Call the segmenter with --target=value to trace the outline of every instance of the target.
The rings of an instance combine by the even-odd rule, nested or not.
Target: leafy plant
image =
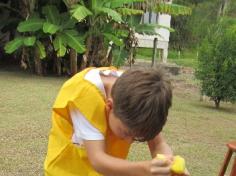
[[[86,35],[86,46],[87,50],[85,54],[87,59],[88,59],[87,66],[92,65],[99,66],[104,65],[111,64],[111,59],[108,58],[111,57],[116,60],[123,60],[131,58],[132,61],[136,53],[134,48],[137,46],[137,38],[135,37],[135,33],[145,34],[150,35],[158,35],[155,28],[167,28],[156,24],[140,24],[141,19],[143,12],[143,10],[137,8],[135,4],[138,3],[145,3],[145,0],[116,0],[112,1],[104,0],[101,1],[97,0],[92,1],[79,1],[79,3],[70,7],[70,11],[72,16],[80,22],[83,22],[83,18],[87,23],[88,27],[88,31]],[[177,6],[166,5],[166,7],[164,3],[157,6],[152,7],[153,11],[163,12],[178,13],[190,13],[190,9],[182,6]],[[109,43],[112,43],[112,49],[109,48]],[[109,53],[115,54],[113,56],[109,55]],[[123,63],[121,62],[116,62],[116,61],[112,63]],[[170,27],[166,29],[172,30]],[[69,5],[69,2],[65,3]]]
[[[199,61],[199,65],[196,76],[201,80],[201,88],[203,93],[211,98],[215,103],[215,105],[218,109],[221,101],[228,101],[232,102],[232,103],[236,101],[236,52],[235,48],[236,44],[236,21],[233,19],[234,23],[232,26],[232,19],[231,22],[227,24],[224,19],[224,21],[222,21],[212,29],[208,37],[204,41],[201,47],[200,52]]]
[[[75,49],[79,53],[83,53],[85,50],[82,37],[74,28],[75,28],[76,21],[70,17],[68,13],[64,13],[60,14],[56,7],[56,6],[50,5],[43,7],[42,13],[45,18],[33,17],[26,20],[20,23],[17,28],[18,31],[27,35],[27,37],[23,36],[17,37],[6,45],[5,48],[6,53],[11,53],[13,52],[22,46],[28,46],[26,47],[36,46],[40,52],[40,58],[45,58],[46,56],[45,49],[44,45],[40,41],[41,37],[46,37],[44,36],[50,37],[53,41],[53,45],[58,57],[64,56],[66,52],[66,48],[69,47]],[[37,43],[37,45],[33,44]]]

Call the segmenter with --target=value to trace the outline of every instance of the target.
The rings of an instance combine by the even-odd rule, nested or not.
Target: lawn
[[[175,50],[170,49],[168,55],[168,62],[187,67],[197,68],[198,61],[197,58],[197,51],[193,49],[187,49],[180,52],[179,52]],[[153,49],[147,48],[137,48],[137,54],[136,58],[138,59],[147,60],[151,61],[152,57]],[[157,53],[157,59],[159,63],[160,61],[159,56]],[[158,51],[159,53],[159,50]]]
[[[0,70],[0,141],[0,176],[28,176],[43,175],[43,162],[46,153],[48,134],[51,125],[50,120],[51,107],[58,91],[60,87],[67,78],[49,77],[41,77],[17,71],[8,71]],[[175,153],[183,156],[186,160],[189,171],[195,176],[215,176],[218,172],[226,151],[225,143],[236,138],[236,106],[228,103],[222,103],[222,108],[218,110],[214,109],[213,103],[208,101],[200,102],[197,87],[192,75],[180,75],[173,78],[174,94],[174,101],[169,115],[169,119],[163,133]],[[146,145],[141,143],[135,143],[132,147],[129,157],[130,160],[142,160],[150,158]]]

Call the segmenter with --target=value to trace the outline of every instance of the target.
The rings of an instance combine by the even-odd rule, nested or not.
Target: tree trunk
[[[134,48],[132,47],[131,46],[129,53],[129,63],[130,69],[132,67],[133,61],[133,52]]]
[[[108,66],[111,66],[113,61],[112,60],[113,56],[112,58],[112,49],[111,49],[108,56],[107,60],[108,62]]]
[[[34,58],[35,68],[35,73],[38,75],[42,75],[43,72],[42,67],[42,61],[41,61],[38,49],[39,48],[35,48]]]
[[[106,56],[105,59],[107,61],[107,65],[110,66],[112,63],[112,44],[110,44],[107,50]]]
[[[224,16],[228,6],[230,2],[230,0],[221,0],[220,9],[219,7],[218,13],[218,17]]]
[[[220,103],[221,99],[219,98],[215,98],[214,100],[216,109],[219,109],[220,105]]]
[[[59,57],[55,57],[55,61],[56,69],[57,76],[61,76],[62,72],[61,58]]]
[[[107,65],[106,60],[103,59],[106,57],[106,53],[105,55],[104,52],[103,39],[104,38],[96,36],[98,37],[94,37],[94,42],[95,40],[93,47],[91,58],[90,58],[92,62],[90,62],[90,66],[100,67],[101,66],[105,66]]]
[[[75,75],[77,72],[77,53],[74,49],[70,49],[70,68],[71,76]]]
[[[100,36],[96,36],[92,37],[89,37],[86,44],[87,44],[87,50],[88,50],[86,54],[87,57],[86,57],[88,61],[87,62],[87,66],[96,66],[94,67],[107,66],[108,64],[108,59],[106,57],[106,53],[107,53],[104,47],[104,45],[103,38]]]
[[[29,59],[29,50],[25,47],[23,47],[22,49],[21,58],[21,62],[20,60],[21,66],[22,68],[26,70],[28,68],[29,68],[31,72],[32,70]]]
[[[78,58],[79,60],[78,66],[78,70],[80,71],[86,68],[87,63],[87,59],[86,54],[83,54],[82,56]]]

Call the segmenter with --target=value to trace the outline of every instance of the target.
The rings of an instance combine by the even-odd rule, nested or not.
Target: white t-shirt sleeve
[[[72,120],[74,131],[72,138],[72,142],[78,144],[83,144],[83,141],[86,140],[104,140],[104,138],[103,134],[88,121],[81,113],[78,109],[74,109],[70,108],[70,115]],[[122,71],[108,70],[103,71],[99,71],[99,69],[92,69],[85,75],[85,79],[89,81],[97,87],[103,94],[105,98],[106,96],[104,86],[100,76],[100,74],[107,75],[107,76],[110,75],[118,77],[120,77],[123,72]]]
[[[96,128],[81,114],[79,110],[70,108],[70,113],[73,125],[74,131],[74,133],[72,137],[72,140],[74,143],[83,144],[83,140],[104,140],[104,137],[102,133]]]

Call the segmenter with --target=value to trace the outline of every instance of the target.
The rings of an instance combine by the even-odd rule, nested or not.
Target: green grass
[[[177,64],[178,65],[188,67],[197,68],[198,61],[197,60],[197,51],[195,50],[185,50],[179,53],[178,51],[174,50],[169,50],[168,57],[168,62]],[[149,48],[137,48],[137,54],[136,58],[138,59],[151,60],[152,58],[152,56],[153,50]]]
[[[0,176],[33,175],[43,175],[43,163],[46,153],[48,134],[51,124],[50,119],[51,107],[60,87],[67,78],[47,77],[40,77],[19,72],[9,72],[0,70],[0,159]],[[231,140],[235,140],[236,128],[236,105],[223,103],[222,108],[218,110],[214,109],[212,101],[199,102],[198,92],[194,85],[189,87],[190,81],[186,82],[188,75],[173,78],[174,82],[174,101],[169,115],[169,119],[163,133],[175,153],[181,155],[186,159],[188,168],[193,176],[215,176],[218,172],[226,151],[225,143]],[[139,160],[150,159],[147,146],[142,143],[133,144],[129,157],[130,160]]]

